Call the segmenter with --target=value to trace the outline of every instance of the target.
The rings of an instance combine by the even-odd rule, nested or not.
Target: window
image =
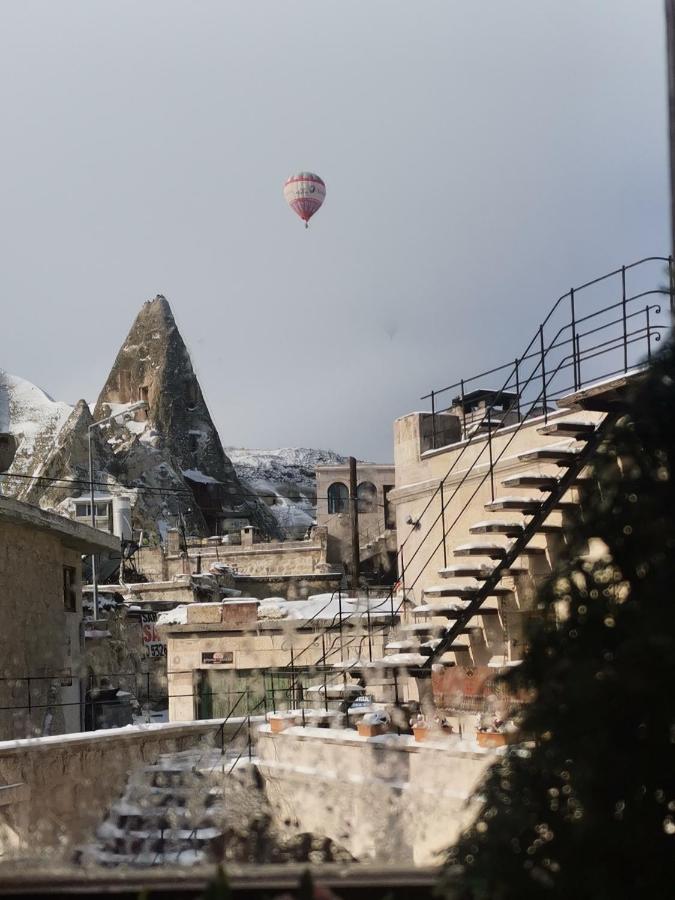
[[[328,510],[329,514],[346,513],[349,509],[349,491],[345,484],[338,482],[334,482],[328,489]]]
[[[358,509],[359,513],[372,513],[377,511],[377,490],[374,484],[368,481],[364,481],[358,485],[357,490]]]
[[[64,609],[68,612],[77,612],[77,588],[76,590],[77,578],[75,567],[63,566],[63,595]]]
[[[194,381],[190,380],[185,383],[184,392],[185,400],[188,410],[193,410],[196,408],[198,400],[197,387]]]
[[[78,518],[84,518],[88,516],[90,508],[89,504],[85,503],[76,503],[75,508],[75,516]]]

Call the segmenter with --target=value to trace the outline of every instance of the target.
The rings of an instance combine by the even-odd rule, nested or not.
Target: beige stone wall
[[[478,522],[490,519],[519,519],[519,513],[490,513],[484,507],[492,498],[489,474],[489,447],[486,437],[475,438],[471,444],[459,443],[433,451],[421,452],[425,414],[414,413],[395,421],[396,487],[393,496],[396,506],[398,544],[404,544],[403,559],[406,592],[416,603],[423,602],[425,588],[444,583],[438,572],[444,565],[443,537],[440,496],[436,495],[427,509],[429,502],[444,476],[445,520],[447,535],[445,542],[447,564],[470,561],[452,556],[453,547],[472,541],[503,543],[498,535],[470,535],[469,528]],[[544,556],[528,563],[530,571],[515,582],[504,579],[503,584],[517,586],[516,600],[510,609],[507,602],[501,622],[485,619],[483,628],[470,638],[471,654],[456,654],[459,664],[484,664],[494,655],[510,652],[522,645],[522,612],[528,610],[538,579],[549,570],[559,548],[559,537],[537,536],[532,543],[546,549]],[[502,478],[522,473],[561,474],[564,470],[546,463],[524,462],[517,459],[519,453],[562,441],[566,438],[541,435],[536,428],[544,424],[543,419],[534,419],[518,429],[513,426],[492,434],[495,497],[511,495],[546,496],[531,488],[508,488],[501,485]],[[561,418],[595,422],[602,416],[593,412],[563,410],[548,416],[549,423]],[[561,523],[563,514],[554,511],[548,521]],[[406,521],[409,517],[420,525],[416,529]],[[567,497],[574,499],[575,494],[572,490]],[[468,477],[466,471],[475,465]]]
[[[313,537],[306,541],[260,542],[249,546],[207,542],[200,546],[190,545],[187,555],[179,553],[165,552],[160,548],[144,548],[140,551],[138,559],[139,570],[152,580],[168,580],[179,574],[196,573],[199,557],[202,572],[207,572],[211,563],[221,563],[235,568],[239,573],[254,576],[325,574],[333,569],[327,563],[327,537],[325,529],[315,529]]]
[[[180,726],[164,724],[141,726],[83,734],[0,743],[0,785],[16,786],[3,794],[0,809],[0,856],[9,856],[13,850],[25,855],[26,851],[38,852],[44,861],[52,852],[56,858],[70,859],[74,845],[79,842],[92,840],[95,828],[112,802],[122,793],[130,772],[137,767],[155,762],[160,755],[212,742],[222,722],[215,720]],[[238,723],[228,723],[232,731]]]
[[[480,804],[472,795],[486,769],[495,759],[494,754],[439,745],[415,744],[412,738],[393,738],[361,739],[353,732],[311,728],[291,728],[275,736],[263,725],[256,733],[257,753],[268,796],[280,820],[298,822],[298,830],[324,834],[339,842],[361,861],[424,865],[439,864],[444,850],[454,842],[462,829],[475,817]]]
[[[79,680],[81,597],[81,558],[78,552],[65,548],[57,534],[0,521],[0,656],[2,660],[0,689],[0,740],[40,733],[47,725],[54,734],[79,730]],[[77,612],[68,612],[64,609],[63,588],[63,565],[73,567],[77,573]],[[67,685],[55,676],[68,671],[72,673],[72,685]],[[48,715],[53,715],[50,727]]]
[[[246,672],[288,668],[291,663],[291,650],[296,666],[313,666],[322,659],[325,647],[327,656],[331,653],[330,662],[339,662],[339,630],[327,631],[323,641],[320,631],[298,631],[290,622],[276,630],[262,630],[257,633],[217,630],[219,626],[206,626],[200,631],[198,625],[172,626],[162,629],[167,639],[167,672],[169,695],[169,718],[171,722],[190,721],[197,715],[196,697],[200,669]],[[342,644],[344,658],[352,658],[360,653],[367,655],[366,635],[362,628],[345,628]],[[388,629],[378,629],[371,637],[373,658],[382,657],[388,637]],[[202,653],[232,653],[231,662],[216,665],[203,665]],[[335,678],[339,680],[340,674],[336,671]]]

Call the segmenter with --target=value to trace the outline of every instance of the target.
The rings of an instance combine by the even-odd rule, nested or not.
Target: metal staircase
[[[540,531],[552,511],[576,506],[576,502],[563,500],[568,490],[578,483],[581,472],[591,459],[608,428],[615,419],[616,414],[608,415],[595,427],[573,422],[556,423],[573,432],[576,439],[583,442],[583,446],[575,450],[547,448],[521,454],[520,459],[532,459],[534,454],[565,469],[560,478],[550,477],[543,478],[540,488],[546,495],[543,499],[531,498],[507,498],[486,504],[488,510],[501,511],[505,509],[515,510],[531,517],[527,522],[502,523],[512,540],[508,545],[486,544],[482,542],[466,544],[455,549],[455,555],[486,556],[495,562],[479,567],[480,574],[473,576],[483,582],[478,585],[425,590],[425,595],[431,593],[435,596],[459,596],[462,606],[452,608],[450,617],[437,606],[429,607],[430,611],[453,619],[430,654],[423,668],[427,669],[448,650],[456,651],[465,645],[459,640],[475,617],[487,613],[482,607],[488,599],[513,591],[500,584],[505,575],[513,574],[517,562],[522,555],[543,552],[542,548],[533,547],[530,542]],[[438,574],[446,578],[449,570],[443,568]],[[487,614],[495,615],[498,611],[492,607]],[[490,523],[481,523],[479,527],[488,527]],[[542,432],[549,433],[545,427]]]

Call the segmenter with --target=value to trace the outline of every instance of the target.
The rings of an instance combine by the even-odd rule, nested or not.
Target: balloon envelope
[[[324,201],[326,190],[324,181],[318,175],[308,172],[302,172],[288,178],[284,185],[284,196],[289,205],[306,224],[309,220],[318,210]]]

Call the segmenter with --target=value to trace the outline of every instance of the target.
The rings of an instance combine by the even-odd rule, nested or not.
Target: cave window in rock
[[[139,396],[140,401],[144,402],[149,405],[149,386],[141,386],[139,390],[140,398]],[[148,410],[138,409],[136,416],[136,421],[146,421],[148,417]]]
[[[372,513],[377,511],[377,488],[372,482],[364,481],[359,484],[357,488],[357,495],[358,509],[359,513]]]
[[[334,482],[328,489],[328,510],[329,514],[348,513],[349,505],[349,492],[347,486],[340,482]]]
[[[188,410],[193,410],[196,408],[198,400],[197,389],[196,384],[192,381],[186,382],[184,392],[185,400]]]

